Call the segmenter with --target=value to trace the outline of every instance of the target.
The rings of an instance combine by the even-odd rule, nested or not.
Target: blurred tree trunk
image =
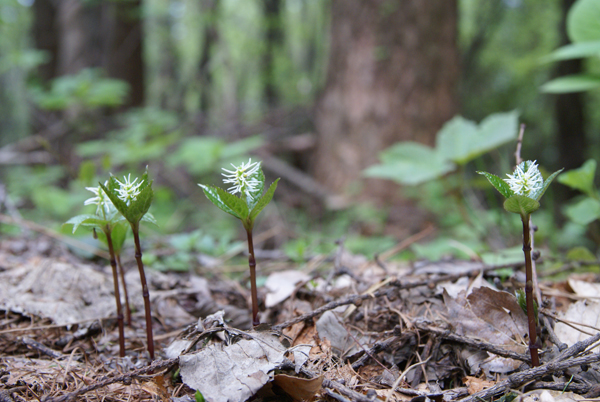
[[[395,142],[409,140],[433,145],[436,132],[457,111],[456,90],[459,68],[457,45],[457,5],[455,0],[432,3],[424,0],[402,1],[381,0],[357,1],[334,0],[332,4],[331,46],[326,86],[316,108],[317,147],[312,164],[314,174],[319,181],[337,193],[347,191],[361,180],[361,173],[364,168],[378,162],[378,153]],[[369,179],[362,189],[363,197],[387,203],[397,199],[397,188],[388,181]]]
[[[205,16],[204,38],[202,48],[202,54],[200,60],[199,70],[200,92],[200,108],[204,115],[209,111],[213,80],[210,67],[211,54],[218,41],[218,33],[217,24],[219,16],[219,0],[207,0],[202,2],[202,11]]]
[[[281,0],[263,0],[263,10],[266,30],[265,35],[265,43],[266,49],[262,61],[262,77],[263,81],[265,102],[269,108],[273,108],[277,106],[279,102],[275,72],[275,55],[279,50],[283,41],[284,36],[281,18]]]
[[[33,37],[36,48],[46,52],[48,58],[47,62],[39,66],[38,71],[39,76],[43,81],[47,81],[57,76],[57,64],[58,42],[58,36],[55,27],[55,19],[56,9],[53,3],[49,0],[36,0],[33,4],[34,23],[32,27],[33,29]]]
[[[130,87],[130,94],[126,106],[142,106],[144,102],[145,91],[144,82],[144,68],[142,48],[142,37],[141,0],[130,0],[128,1],[109,1],[105,5],[108,9],[108,16],[105,20],[102,28],[105,33],[106,52],[103,64],[109,76],[126,81]]]
[[[587,143],[585,133],[584,93],[580,92],[561,94],[556,96],[555,112],[557,127],[557,143],[559,154],[559,168],[563,167],[567,170],[580,167],[586,159]],[[556,76],[562,76],[574,74],[579,74],[583,72],[582,59],[575,59],[562,61],[558,63],[556,71]],[[566,17],[569,10],[576,0],[562,0],[562,18],[560,24],[560,36],[561,46],[570,43],[566,30]],[[564,186],[559,186],[563,192],[561,199],[569,196],[571,192]]]

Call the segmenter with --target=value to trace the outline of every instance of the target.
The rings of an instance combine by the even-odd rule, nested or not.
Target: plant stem
[[[256,273],[256,263],[253,244],[252,229],[246,228],[248,242],[249,258],[250,277],[251,287],[252,309],[252,326],[257,326],[261,323],[258,318],[258,300],[257,296]]]
[[[125,357],[125,351],[124,328],[122,308],[121,304],[120,295],[119,284],[117,272],[117,267],[113,245],[109,227],[104,229],[106,237],[110,256],[110,264],[112,269],[113,277],[114,289],[116,304],[117,312],[117,316],[119,336],[119,341],[120,357]]]
[[[127,286],[125,280],[124,274],[124,270],[120,258],[120,254],[115,254],[116,261],[124,291],[125,303],[125,321],[130,328],[132,324],[131,319],[131,312],[128,295]]]
[[[151,360],[154,360],[155,356],[154,351],[153,332],[152,327],[152,319],[150,303],[149,291],[145,275],[142,259],[142,254],[139,236],[139,224],[131,224],[135,245],[135,256],[139,271],[143,294],[145,311],[146,327],[148,350]]]
[[[533,288],[533,272],[531,254],[531,240],[529,223],[530,221],[530,215],[521,215],[523,227],[523,249],[525,257],[526,275],[525,293],[526,297],[526,304],[528,320],[529,334],[529,348],[531,357],[532,367],[536,367],[539,366],[539,360],[537,343],[536,320],[534,307]]]

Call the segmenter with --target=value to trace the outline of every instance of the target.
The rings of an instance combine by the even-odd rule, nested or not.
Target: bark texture
[[[316,125],[318,133],[318,142],[312,165],[316,178],[336,192],[345,192],[362,177],[361,173],[364,168],[378,162],[378,153],[395,142],[409,140],[433,145],[436,131],[457,112],[456,91],[459,60],[456,41],[457,31],[457,5],[455,0],[432,3],[424,0],[402,1],[379,0],[365,1],[334,0],[332,4],[331,45],[326,85],[316,109]],[[377,200],[390,201],[396,189],[387,182],[370,179],[364,183],[363,193]]]

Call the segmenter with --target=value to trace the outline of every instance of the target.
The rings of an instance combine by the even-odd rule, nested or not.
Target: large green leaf
[[[587,197],[586,198],[576,203],[565,208],[565,215],[572,221],[578,224],[586,225],[594,221],[600,217],[600,201]]]
[[[531,197],[539,201],[546,191],[552,182],[557,176],[559,174],[564,170],[560,169],[549,176],[543,183],[542,187],[537,191],[529,195]]]
[[[225,192],[221,189],[213,186],[209,186],[198,184],[202,188],[205,195],[213,204],[225,212],[230,214],[239,219],[244,219],[240,213],[236,211],[227,205],[221,196]],[[230,195],[232,194],[226,193]],[[232,196],[236,198],[238,197]]]
[[[107,221],[102,220],[96,215],[84,214],[86,215],[80,215],[70,218],[65,224],[69,224],[73,225],[73,229],[72,233],[74,233],[81,225],[86,226],[101,228],[101,227],[106,225]]]
[[[402,184],[411,185],[415,185],[440,177],[449,172],[455,169],[455,165],[449,161],[443,158],[431,148],[421,144],[413,142],[400,142],[381,152],[380,157],[382,164],[369,167],[363,172],[365,176],[370,177],[389,179],[393,180]]]
[[[279,179],[279,178],[273,182],[262,197],[258,201],[254,207],[251,211],[248,218],[250,224],[252,225],[255,219],[262,210],[268,205],[272,198],[276,189]]]
[[[490,173],[478,171],[479,174],[484,175],[493,186],[506,198],[508,198],[514,195],[514,192],[510,188],[509,184],[499,177]]]
[[[505,113],[499,113],[491,115],[484,119],[478,126],[473,122],[458,116],[447,122],[437,136],[436,145],[437,152],[444,158],[449,159],[460,165],[464,165],[475,158],[499,146],[516,138],[518,133],[518,113],[515,111]]]
[[[526,196],[520,195],[515,194],[505,200],[504,205],[505,210],[509,212],[520,214],[522,217],[526,217],[538,209],[540,205],[539,202],[533,199]]]
[[[127,209],[127,212],[125,216],[128,221],[133,222],[139,222],[148,211],[151,205],[153,197],[152,181],[145,186],[140,187],[141,191],[136,198],[135,201],[131,202]],[[145,183],[148,181],[146,179]]]
[[[572,42],[580,42],[600,40],[600,2],[597,0],[578,0],[571,8],[567,16],[567,33]]]
[[[598,197],[594,189],[594,180],[597,162],[593,159],[589,159],[579,168],[568,171],[561,175],[557,180],[560,183],[582,192],[593,198]]]
[[[547,62],[551,62],[565,60],[582,58],[596,56],[600,56],[600,39],[595,41],[579,42],[564,46],[556,50],[542,60]]]
[[[578,74],[576,75],[571,75],[557,78],[546,83],[541,86],[541,91],[547,93],[565,93],[586,91],[600,87],[600,76],[597,76],[585,74]]]
[[[128,206],[124,201],[119,198],[117,190],[120,187],[115,177],[111,175],[106,186],[99,182],[100,187],[102,188],[105,193],[109,198],[117,210],[126,218],[127,210]]]
[[[247,179],[251,180],[254,179],[258,181],[259,184],[255,187],[253,191],[248,192],[246,196],[246,201],[248,210],[252,211],[255,206],[258,202],[264,190],[265,181],[265,177],[262,169],[258,169],[252,176]]]

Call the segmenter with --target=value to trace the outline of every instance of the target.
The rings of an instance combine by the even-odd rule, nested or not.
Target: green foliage
[[[568,171],[561,175],[557,180],[558,182],[574,189],[582,192],[588,196],[594,198],[598,198],[598,195],[595,189],[594,180],[597,162],[593,159],[589,159],[579,168]]]
[[[521,289],[517,289],[516,291],[516,295],[517,301],[519,305],[525,314],[527,315],[526,298],[525,292]],[[534,315],[536,322],[537,324],[539,319],[538,312],[538,305],[536,300],[534,298],[533,302],[534,306]]]
[[[74,75],[68,75],[57,78],[53,80],[49,91],[45,91],[38,88],[33,91],[33,97],[35,101],[41,108],[49,110],[64,110],[72,106],[85,107],[91,109],[102,107],[115,107],[123,104],[127,95],[129,89],[127,83],[120,80],[102,77],[98,69],[85,69]]]
[[[120,185],[115,177],[111,175],[107,186],[99,182],[100,187],[103,189],[115,207],[123,216],[127,221],[133,225],[138,225],[142,218],[147,214],[152,202],[153,194],[152,185],[153,181],[149,181],[147,170],[142,176],[139,188],[139,193],[135,199],[128,206],[119,196],[118,190]],[[154,224],[155,222],[154,218],[150,217],[146,220]]]
[[[501,178],[497,176],[487,172],[478,172],[479,174],[484,175],[493,186],[497,190],[506,198],[508,198],[514,195],[514,192],[511,190],[509,185]]]
[[[507,113],[500,113],[489,116],[478,125],[459,116],[446,123],[442,129],[437,133],[436,148],[434,149],[421,144],[410,142],[400,142],[383,151],[380,155],[381,164],[369,167],[364,172],[365,176],[388,179],[407,185],[414,185],[439,178],[481,155],[517,137],[518,125],[518,115],[515,111]]]
[[[572,221],[578,224],[583,225],[587,225],[596,220],[600,218],[600,201],[592,198],[588,197],[574,203],[565,207],[564,210],[565,215]]]
[[[567,32],[569,37],[573,44],[561,47],[548,56],[545,60],[554,61],[589,57],[598,58],[600,55],[600,4],[595,0],[578,0],[571,8],[567,16]],[[548,82],[541,87],[541,91],[549,93],[565,93],[591,90],[600,87],[600,75],[588,73],[576,74],[557,78]]]
[[[523,217],[528,217],[532,213],[539,209],[540,205],[538,201],[523,195],[513,195],[505,200],[504,205],[506,211],[519,214]]]

